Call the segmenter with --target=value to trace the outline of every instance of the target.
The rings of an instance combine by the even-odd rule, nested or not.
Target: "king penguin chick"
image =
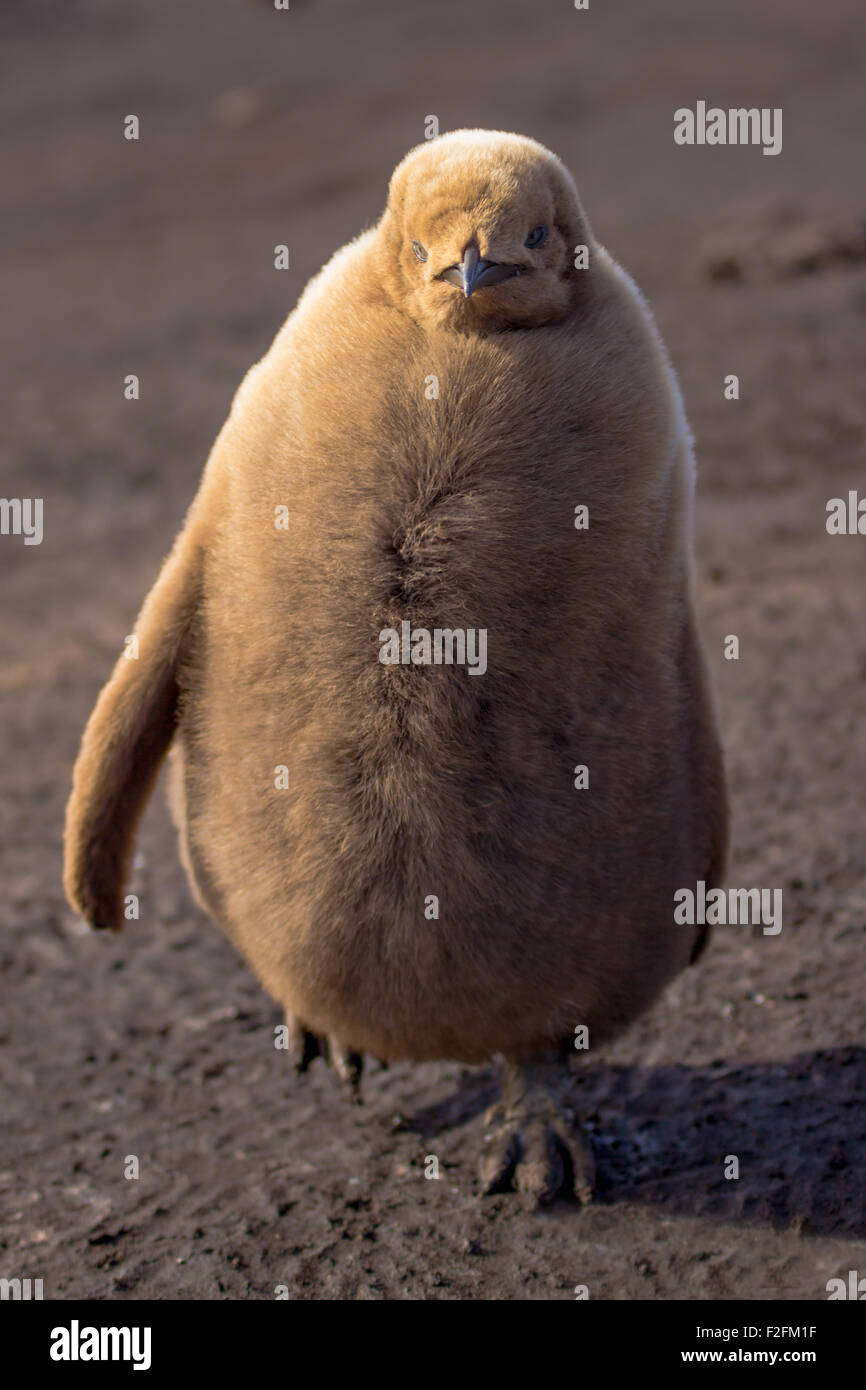
[[[593,1048],[626,1027],[703,946],[701,931],[674,923],[674,891],[723,877],[727,835],[726,790],[713,704],[692,605],[692,447],[677,383],[647,305],[631,280],[594,239],[569,172],[544,146],[511,133],[453,132],[416,148],[395,169],[381,221],[337,253],[308,286],[266,355],[242,381],[184,525],[137,620],[138,660],[120,658],[84,733],[67,814],[65,884],[71,904],[97,928],[121,928],[125,873],[137,820],[172,740],[171,801],[194,894],[288,1013],[300,1067],[322,1050],[352,1087],[364,1052],[381,1059],[505,1061],[504,1101],[486,1118],[482,1189],[517,1188],[533,1204],[566,1189],[590,1197],[593,1157],[567,1105],[577,1029]]]

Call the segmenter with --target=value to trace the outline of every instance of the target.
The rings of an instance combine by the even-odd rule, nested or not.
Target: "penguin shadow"
[[[733,1065],[718,1060],[707,1066],[669,1065],[651,1067],[596,1064],[575,1071],[570,1099],[596,1155],[597,1173],[595,1201],[606,1205],[635,1201],[681,1214],[750,1221],[809,1234],[865,1236],[866,1224],[866,1047],[848,1047],[798,1054],[786,1061]],[[471,1123],[499,1098],[498,1079],[493,1069],[463,1075],[454,1094],[444,1101],[404,1117],[404,1127],[428,1137]]]

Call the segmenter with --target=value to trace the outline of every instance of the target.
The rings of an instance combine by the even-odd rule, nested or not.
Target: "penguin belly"
[[[678,670],[686,604],[667,565],[640,572],[640,538],[624,502],[601,524],[617,483],[588,436],[581,453],[568,438],[538,439],[537,416],[526,409],[519,348],[466,343],[466,382],[486,364],[511,377],[510,411],[496,413],[468,388],[459,408],[426,434],[418,414],[429,357],[419,364],[418,390],[343,462],[339,419],[316,453],[337,461],[325,472],[276,459],[252,480],[240,469],[205,588],[202,628],[187,678],[182,727],[187,855],[199,895],[273,995],[313,1029],[383,1058],[481,1060],[559,1041],[586,1025],[593,1044],[625,1027],[689,958],[694,940],[673,922],[673,892],[693,880],[699,865],[689,821],[690,785]],[[551,496],[585,501],[598,522],[593,539],[576,536],[569,505],[559,514]],[[288,536],[265,524],[288,473],[293,477]],[[617,573],[621,548],[633,556],[642,603]],[[589,787],[577,787],[576,767],[588,767]]]

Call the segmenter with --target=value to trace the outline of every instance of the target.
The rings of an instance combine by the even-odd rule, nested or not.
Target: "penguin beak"
[[[471,243],[464,249],[462,262],[448,268],[435,277],[461,288],[467,300],[478,289],[497,284],[522,272],[523,266],[501,264],[481,258],[476,243]]]

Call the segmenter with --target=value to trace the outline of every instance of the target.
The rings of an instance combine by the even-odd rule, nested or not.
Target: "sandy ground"
[[[625,3],[576,12],[563,1],[363,5],[294,0],[288,15],[253,0],[68,0],[62,7],[8,0],[1,11],[0,196],[4,496],[45,498],[44,544],[2,536],[2,937],[2,1081],[0,1275],[43,1278],[47,1298],[269,1298],[282,1282],[295,1298],[564,1299],[584,1283],[593,1298],[824,1298],[827,1279],[866,1266],[866,1046],[863,1027],[866,650],[863,537],[825,534],[825,501],[863,483],[866,268],[862,256],[862,17],[856,0]],[[132,885],[152,908],[118,940],[74,933],[58,880],[62,814],[80,729],[180,520],[239,377],[263,351],[311,272],[380,211],[389,172],[434,113],[444,129],[475,124],[528,132],[556,149],[576,172],[594,229],[650,296],[679,372],[699,449],[697,548],[702,623],[720,699],[734,808],[733,884],[783,888],[785,927],[777,938],[720,928],[709,953],[626,1038],[596,1054],[574,1086],[600,1166],[597,1204],[527,1216],[509,1196],[479,1201],[473,1187],[482,1113],[495,1094],[496,1070],[400,1066],[369,1076],[364,1109],[352,1113],[321,1066],[300,1082],[272,1043],[279,1014],[228,945],[191,905],[161,795],[146,814]],[[697,101],[784,108],[784,151],[675,147],[673,108]],[[141,116],[140,142],[120,138],[125,114]],[[291,271],[275,272],[272,247],[290,245]],[[126,373],[140,374],[141,400],[123,400]],[[723,377],[739,374],[741,399],[724,400]],[[740,661],[723,659],[724,637],[739,635]],[[739,1181],[723,1179],[726,1154],[740,1157]],[[440,1181],[423,1178],[428,1154],[441,1161]],[[140,1179],[124,1179],[125,1156],[139,1157]]]

